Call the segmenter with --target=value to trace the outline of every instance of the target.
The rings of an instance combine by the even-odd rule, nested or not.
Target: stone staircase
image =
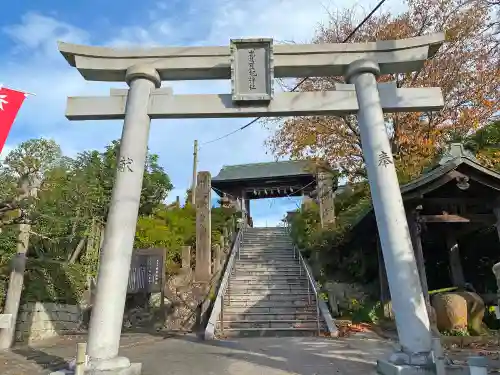
[[[294,335],[317,335],[319,329],[324,330],[322,318],[318,321],[318,313],[315,296],[309,284],[306,271],[301,265],[298,258],[294,253],[292,242],[284,228],[247,228],[244,233],[239,255],[236,259],[223,300],[222,308],[216,331],[218,335],[231,336],[271,336]]]

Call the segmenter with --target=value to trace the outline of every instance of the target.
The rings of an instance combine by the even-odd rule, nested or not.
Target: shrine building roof
[[[283,161],[247,164],[223,166],[218,175],[212,178],[212,182],[233,182],[247,180],[252,180],[289,177],[302,176],[311,176],[315,174],[310,170],[312,162],[300,160],[301,161]]]
[[[285,161],[258,163],[237,165],[223,166],[218,175],[212,178],[212,188],[219,194],[238,195],[244,191],[247,199],[273,198],[289,196],[300,196],[303,194],[307,194],[315,188],[316,184],[316,173],[314,172],[315,166],[312,162],[303,160],[299,161]]]

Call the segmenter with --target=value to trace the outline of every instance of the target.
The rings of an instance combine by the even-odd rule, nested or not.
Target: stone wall
[[[78,332],[81,328],[83,315],[79,306],[53,303],[32,302],[24,304],[20,308],[16,329],[16,341],[28,342],[28,343],[53,337]]]

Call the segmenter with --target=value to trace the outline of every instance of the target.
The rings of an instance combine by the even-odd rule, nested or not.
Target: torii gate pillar
[[[126,111],[121,140],[117,171],[106,227],[101,255],[97,282],[98,290],[90,321],[88,347],[88,354],[91,359],[89,366],[92,370],[103,371],[110,369],[122,369],[123,374],[140,374],[141,364],[131,365],[127,358],[118,356],[123,318],[133,246],[137,222],[150,127],[150,118],[148,114],[148,105],[151,91],[161,85],[159,73],[149,65],[137,65],[127,69],[126,82],[130,87],[126,103]]]
[[[430,353],[432,349],[432,340],[429,321],[411,241],[404,207],[389,140],[386,132],[385,123],[375,77],[381,73],[377,63],[367,60],[357,60],[349,66],[345,75],[346,81],[354,84],[359,106],[358,121],[369,183],[389,285],[401,349],[391,357],[391,362],[397,364],[424,366],[431,364]],[[379,370],[384,373],[388,363],[379,360]]]

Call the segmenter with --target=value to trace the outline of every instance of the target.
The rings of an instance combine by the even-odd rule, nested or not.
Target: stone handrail
[[[311,269],[303,257],[301,253],[300,249],[294,246],[294,250],[298,256],[300,262],[306,272],[306,275],[310,284],[316,299],[318,311],[322,316],[324,320],[329,334],[335,337],[338,335],[338,331],[327,305],[319,296],[319,294],[315,279],[312,275]]]
[[[317,307],[323,318],[327,327],[328,332],[330,336],[337,337],[338,335],[338,330],[328,308],[327,304],[323,300],[319,298],[319,294],[315,279],[312,275],[312,272],[307,261],[303,257],[299,248],[294,245],[294,251],[298,256],[301,264],[305,270],[309,282],[314,292],[317,303]],[[285,229],[290,236],[291,233],[291,226],[287,221],[285,224]]]
[[[228,261],[220,284],[217,293],[216,299],[215,299],[211,313],[204,331],[203,338],[206,340],[211,340],[215,338],[215,332],[218,320],[221,313],[223,302],[223,298],[227,288],[229,284],[229,279],[233,268],[236,261],[237,254],[239,253],[240,247],[241,242],[244,230],[240,229],[237,235],[233,245],[230,252]]]
[[[59,50],[71,66],[76,67],[86,80],[124,82],[127,68],[139,64],[149,64],[159,73],[161,80],[188,80],[229,79],[231,75],[230,46],[202,47],[165,47],[144,49],[100,47],[77,45],[59,42]],[[276,78],[315,76],[340,76],[344,74],[348,65],[361,58],[369,58],[379,64],[382,74],[391,73],[405,73],[419,70],[427,59],[433,56],[445,40],[444,33],[436,33],[412,38],[362,43],[287,44],[274,46],[274,73]],[[305,65],[304,58],[309,58]]]

